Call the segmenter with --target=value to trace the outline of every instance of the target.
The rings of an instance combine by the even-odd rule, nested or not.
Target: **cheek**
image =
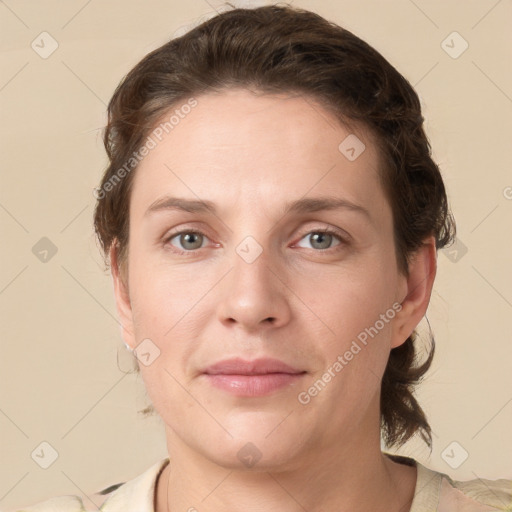
[[[186,315],[192,304],[200,298],[199,287],[201,281],[191,276],[184,275],[184,268],[168,268],[164,269],[157,263],[155,264],[143,255],[133,254],[130,270],[130,294],[132,311],[135,324],[134,328],[144,335],[143,331],[148,331],[162,339],[180,318]]]
[[[294,293],[300,298],[299,307],[317,324],[329,332],[331,338],[345,338],[355,336],[366,328],[373,326],[377,320],[391,308],[394,301],[396,285],[396,273],[386,263],[376,258],[367,258],[353,266],[333,268],[328,271],[319,272],[312,280],[310,275],[297,275],[292,280]],[[387,332],[388,322],[385,328],[381,328],[382,332]]]
[[[383,258],[381,252],[379,257],[369,258],[348,269],[339,268],[318,276],[313,287],[310,279],[299,279],[296,283],[298,287],[294,290],[308,308],[301,305],[310,333],[314,326],[313,338],[318,339],[314,349],[320,353],[326,369],[338,363],[337,368],[331,370],[342,378],[335,379],[341,388],[347,386],[350,392],[347,396],[357,396],[357,388],[364,388],[370,393],[379,383],[378,379],[382,376],[389,356],[393,321],[397,313],[393,308],[396,283],[396,274],[387,260],[392,261],[392,253],[390,258]]]
[[[145,366],[143,360],[138,363],[151,395],[151,388],[156,395],[164,387],[177,385],[171,375],[182,381],[187,362],[197,346],[196,340],[200,339],[205,326],[207,313],[211,316],[213,309],[209,306],[205,296],[212,286],[206,277],[198,278],[196,270],[193,274],[188,267],[163,268],[157,264],[153,265],[146,263],[138,265],[144,259],[133,256],[133,272],[130,273],[131,303],[134,333],[138,342],[149,339],[148,345],[158,356],[151,365]]]

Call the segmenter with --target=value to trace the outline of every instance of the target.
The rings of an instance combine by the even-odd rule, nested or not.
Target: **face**
[[[147,154],[136,171],[131,195],[127,290],[115,275],[116,298],[127,344],[139,348],[140,368],[150,399],[165,423],[170,447],[184,446],[223,466],[240,466],[239,450],[250,442],[260,453],[259,467],[298,463],[317,452],[379,429],[378,408],[380,383],[391,348],[403,343],[423,314],[400,306],[409,288],[405,277],[399,274],[393,239],[393,218],[379,179],[379,157],[371,137],[361,128],[355,136],[312,100],[297,96],[255,95],[243,89],[197,96],[197,105]],[[205,368],[229,358],[245,359],[276,358],[300,372],[292,376],[281,373],[270,378],[206,376]],[[171,197],[187,201],[207,201],[212,209],[180,208]],[[338,204],[327,208],[325,200]]]

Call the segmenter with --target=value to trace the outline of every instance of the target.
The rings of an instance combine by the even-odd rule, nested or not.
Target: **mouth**
[[[307,372],[296,368],[277,359],[265,358],[248,361],[238,358],[233,358],[218,362],[206,368],[203,373],[208,382],[215,387],[237,396],[252,397],[268,395],[278,390],[297,383]]]

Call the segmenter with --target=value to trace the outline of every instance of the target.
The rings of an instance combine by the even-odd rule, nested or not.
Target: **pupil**
[[[191,233],[190,233],[184,235],[184,241],[185,239],[184,245],[186,245],[188,243],[194,244],[194,240],[193,239],[199,235]],[[197,245],[197,241],[196,239],[196,243]]]
[[[322,241],[324,238],[324,236],[328,240],[331,235],[329,235],[325,233],[317,233],[313,235],[314,237],[314,241],[320,243],[318,244],[322,245]],[[329,243],[325,244],[325,239],[322,247],[320,248],[327,248],[329,245]]]

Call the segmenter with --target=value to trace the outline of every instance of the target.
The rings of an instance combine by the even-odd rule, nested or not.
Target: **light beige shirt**
[[[431,470],[411,458],[399,457],[386,454],[398,462],[417,466],[417,478],[414,497],[410,512],[469,512],[512,511],[512,480],[505,479],[493,480],[477,479],[463,482],[452,480],[448,475]],[[167,458],[160,461],[135,478],[118,486],[105,496],[105,500],[99,509],[101,512],[154,512],[154,497],[157,478],[170,460]],[[86,508],[81,498],[77,496],[59,496],[13,512],[80,512],[97,511],[98,508],[92,505]]]

